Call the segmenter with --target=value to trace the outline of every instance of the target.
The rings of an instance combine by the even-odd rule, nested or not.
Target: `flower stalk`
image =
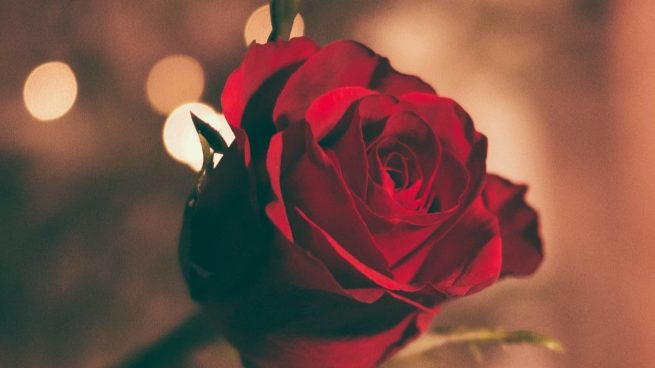
[[[272,31],[267,41],[275,41],[279,39],[289,39],[293,23],[294,20],[299,11],[300,0],[271,0],[270,11]]]
[[[174,329],[143,349],[135,352],[122,361],[112,366],[115,368],[147,368],[151,367],[168,368],[181,367],[186,366],[188,361],[199,348],[210,344],[219,338],[219,332],[212,327],[207,318],[202,312],[197,312],[184,321]]]

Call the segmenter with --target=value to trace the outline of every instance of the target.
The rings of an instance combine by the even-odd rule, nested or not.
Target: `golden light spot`
[[[57,119],[67,113],[73,105],[77,96],[78,85],[73,71],[67,64],[57,61],[52,61],[40,65],[33,70],[28,76],[24,85],[23,96],[24,102],[29,113],[38,120],[45,121]]]
[[[215,111],[211,106],[201,103],[194,102],[184,104],[174,109],[168,117],[164,125],[163,132],[163,139],[165,148],[169,155],[176,160],[189,166],[195,171],[201,170],[203,160],[202,149],[199,140],[198,135],[192,122],[190,113],[192,112],[217,130],[229,146],[233,143],[235,136],[223,115]],[[220,155],[216,157],[214,165],[216,165],[220,159]]]
[[[244,31],[244,37],[246,45],[250,45],[253,41],[260,44],[266,43],[269,36],[272,30],[270,15],[269,5],[263,5],[255,10],[248,18]],[[304,21],[301,15],[299,13],[295,18],[291,29],[290,38],[303,36],[304,32]]]
[[[186,55],[170,55],[159,60],[152,68],[149,73],[146,84],[146,92],[149,102],[155,110],[163,114],[168,114],[179,105],[184,103],[197,101],[202,94],[205,82],[204,73],[201,64],[195,59]]]

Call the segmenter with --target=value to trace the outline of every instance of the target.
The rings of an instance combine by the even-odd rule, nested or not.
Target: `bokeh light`
[[[209,124],[217,130],[229,145],[234,141],[235,137],[226,120],[222,114],[216,112],[211,106],[201,103],[194,102],[184,104],[174,109],[165,122],[163,130],[163,137],[164,145],[167,151],[174,159],[187,165],[195,171],[199,171],[202,167],[203,157],[198,135],[192,122],[190,113],[192,112],[201,119]]]
[[[59,61],[53,61],[41,64],[32,71],[27,78],[24,86],[23,95],[25,105],[30,114],[38,120],[45,121],[57,119],[67,113],[73,105],[77,96],[78,85],[73,70],[66,64]]]
[[[248,18],[244,31],[244,37],[246,45],[250,45],[253,41],[261,44],[266,43],[269,36],[272,30],[269,5],[265,5],[256,9]],[[290,35],[291,38],[303,36],[305,27],[303,18],[299,13],[294,19]]]
[[[156,62],[149,73],[146,84],[146,93],[149,101],[155,110],[163,114],[168,114],[179,105],[184,103],[197,101],[202,94],[204,87],[205,81],[203,69],[200,63],[195,59],[186,55],[169,55]]]

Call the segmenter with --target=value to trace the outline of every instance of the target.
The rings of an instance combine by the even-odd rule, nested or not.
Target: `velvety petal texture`
[[[245,367],[296,368],[302,368],[319,366],[325,368],[362,367],[375,367],[425,330],[429,326],[421,319],[429,319],[415,311],[408,315],[395,325],[387,329],[359,336],[351,336],[346,339],[324,338],[316,338],[312,336],[281,336],[274,334],[267,335],[264,341],[259,345],[250,346],[247,350],[242,350],[242,357]]]
[[[316,97],[336,88],[348,86],[369,87],[374,90],[376,86],[384,87],[379,91],[392,95],[400,94],[411,91],[434,92],[432,88],[417,77],[409,76],[399,73],[391,68],[387,59],[380,57],[364,45],[351,41],[337,41],[325,46],[311,56],[289,79],[279,96],[273,113],[274,119],[279,128],[283,128],[290,123],[303,120],[307,109]]]
[[[228,78],[221,99],[224,114],[237,135],[237,141],[218,166],[205,173],[194,196],[194,205],[187,208],[181,246],[184,273],[194,298],[204,304],[240,352],[246,367],[374,368],[426,329],[443,301],[481,291],[504,276],[524,276],[536,271],[543,254],[536,213],[524,200],[526,188],[486,172],[487,139],[475,129],[472,119],[456,101],[439,95],[420,78],[395,71],[388,60],[355,41],[339,41],[320,47],[306,37],[251,46],[239,67]]]
[[[525,202],[525,194],[528,188],[523,185],[516,185],[505,179],[496,175],[487,175],[485,189],[483,193],[483,199],[487,207],[498,219],[501,230],[503,246],[502,271],[502,276],[526,276],[532,274],[540,264],[543,257],[542,243],[540,238],[536,212]]]
[[[308,38],[297,38],[288,42],[280,41],[269,43],[262,45],[252,44],[242,63],[228,78],[221,97],[221,103],[224,115],[229,123],[233,126],[241,128],[247,132],[255,155],[258,156],[265,151],[268,141],[275,131],[272,118],[272,113],[278,95],[290,76],[313,54],[318,50],[316,44]]]

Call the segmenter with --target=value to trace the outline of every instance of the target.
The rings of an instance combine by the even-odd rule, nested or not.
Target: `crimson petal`
[[[307,58],[318,50],[316,44],[308,38],[295,38],[289,41],[270,42],[262,45],[253,43],[244,57],[243,62],[227,79],[221,98],[221,103],[224,115],[231,125],[245,129],[250,138],[252,147],[255,154],[259,153],[265,148],[266,142],[274,132],[274,127],[271,119],[273,107],[280,91],[289,77]]]
[[[373,91],[362,87],[355,86],[337,88],[317,97],[308,108],[305,117],[307,122],[310,126],[317,141],[321,141],[326,136],[333,130],[353,103],[367,96],[377,94]]]
[[[464,110],[453,100],[431,94],[421,93],[409,93],[400,97],[400,100],[414,107],[417,114],[430,125],[434,132],[441,142],[444,148],[452,152],[461,162],[466,163],[473,147],[478,143],[483,136],[474,129],[472,120]]]
[[[434,89],[429,85],[418,77],[401,73],[392,68],[387,58],[381,58],[377,69],[372,79],[372,81],[369,87],[386,94],[397,96],[412,92],[421,92],[435,94]]]
[[[243,358],[245,366],[264,368],[373,368],[378,366],[427,329],[435,314],[414,311],[408,314],[394,325],[383,330],[364,334],[322,337],[304,334],[298,335],[288,332],[267,335],[256,343],[249,346],[237,346]],[[343,309],[335,306],[327,313],[332,313],[336,310],[341,314]],[[338,322],[340,317],[334,317]]]
[[[425,190],[431,186],[437,172],[437,168],[441,159],[441,146],[430,126],[426,122],[413,112],[401,111],[390,116],[379,138],[389,137],[393,137],[411,148],[414,153],[422,172],[423,184],[420,194],[424,195]]]
[[[278,129],[285,128],[288,124],[300,121],[304,118],[305,112],[315,98],[333,89],[346,86],[359,86],[374,89],[378,88],[385,93],[395,95],[412,91],[433,92],[432,88],[417,78],[399,73],[392,69],[387,59],[381,57],[362,44],[352,41],[336,41],[322,48],[308,59],[291,77],[281,92],[273,113],[274,121]]]
[[[370,304],[376,301],[385,294],[385,290],[379,287],[347,288],[337,280],[331,269],[321,260],[304,248],[290,241],[286,236],[282,235],[278,228],[274,228],[274,233],[276,237],[271,257],[280,275],[290,284],[303,289],[318,290],[348,297],[362,303]],[[286,213],[275,213],[282,207],[275,209],[266,209],[270,217],[286,217]]]
[[[502,275],[526,276],[532,274],[542,261],[543,253],[541,240],[539,236],[537,214],[531,207],[527,205],[524,198],[527,187],[520,185],[515,185],[503,178],[491,174],[487,176],[483,197],[486,207],[497,216],[500,223],[503,245],[503,260]]]
[[[286,208],[286,212],[295,211],[294,207],[299,208],[319,226],[325,229],[338,241],[348,245],[348,251],[372,268],[382,273],[388,273],[388,266],[376,246],[365,224],[356,210],[352,197],[338,171],[325,152],[319,147],[311,134],[310,128],[305,124],[297,124],[274,135],[269,152],[269,170],[273,192]],[[291,232],[287,218],[282,221],[282,231]]]
[[[465,295],[478,291],[494,282],[499,277],[502,259],[502,246],[499,227],[496,217],[484,207],[482,200],[478,198],[454,228],[430,250],[417,277],[421,283],[430,282],[436,290],[445,294],[458,296]]]

